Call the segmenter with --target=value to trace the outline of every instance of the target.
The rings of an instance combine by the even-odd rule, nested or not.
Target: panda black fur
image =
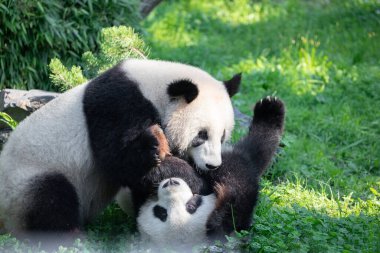
[[[140,209],[137,220],[139,229],[143,236],[149,238],[156,243],[182,243],[199,242],[206,239],[206,235],[210,237],[227,234],[235,230],[247,230],[251,224],[253,212],[258,198],[260,177],[269,165],[278,146],[284,127],[285,108],[283,102],[278,99],[268,97],[256,103],[254,110],[254,116],[248,134],[237,143],[222,152],[223,162],[220,168],[199,175],[189,165],[185,166],[183,161],[169,156],[164,160],[160,169],[167,171],[166,178],[170,177],[183,179],[180,184],[173,184],[172,188],[179,188],[178,192],[185,192],[183,199],[172,193],[161,189],[165,181],[160,184],[157,196],[149,199]],[[166,220],[160,220],[152,208],[159,205],[162,213],[166,213]],[[205,196],[193,195],[191,193],[209,194],[208,186],[213,186],[213,194]],[[166,177],[153,177],[149,179],[161,180]],[[186,209],[190,202],[192,214]],[[193,197],[202,198],[202,201],[194,201]],[[197,214],[197,209],[203,206],[201,212]],[[172,199],[171,203],[166,199]],[[151,171],[148,176],[155,171]]]
[[[165,156],[169,149],[162,144],[165,137],[160,131],[159,125],[163,128],[171,149],[177,150],[179,154],[192,156],[199,168],[206,170],[221,163],[221,140],[224,135],[229,137],[233,128],[233,111],[229,96],[235,93],[240,83],[240,75],[224,83],[216,80],[205,72],[195,67],[177,63],[148,60],[126,60],[87,83],[69,90],[31,115],[20,124],[11,135],[0,156],[0,218],[8,231],[69,231],[79,227],[93,218],[112,200],[120,186],[128,186],[132,191],[136,201],[140,200],[140,179]],[[209,137],[201,146],[193,147],[191,142],[203,131],[207,131]]]

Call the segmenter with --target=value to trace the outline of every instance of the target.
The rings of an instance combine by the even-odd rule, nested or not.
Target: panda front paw
[[[164,133],[160,126],[157,124],[150,127],[149,130],[155,138],[157,140],[158,144],[156,151],[156,155],[158,155],[157,159],[161,160],[166,159],[164,158],[168,155],[171,155],[170,150],[170,148],[168,142]]]
[[[284,103],[279,99],[280,98],[267,96],[267,97],[257,102],[254,108],[254,122],[258,124],[263,123],[267,125],[272,125],[278,128],[282,128],[283,127],[285,112],[285,107]]]
[[[146,129],[139,139],[140,145],[139,154],[140,152],[141,164],[148,170],[154,167],[160,166],[162,160],[168,155],[170,155],[170,149],[166,138],[160,126],[156,124]]]

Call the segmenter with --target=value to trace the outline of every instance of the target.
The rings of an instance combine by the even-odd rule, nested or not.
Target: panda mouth
[[[187,160],[188,160],[189,165],[193,168],[200,174],[204,174],[206,171],[198,167],[194,160],[190,155]]]

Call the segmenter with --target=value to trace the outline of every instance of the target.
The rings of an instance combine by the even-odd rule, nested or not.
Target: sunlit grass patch
[[[325,87],[330,82],[330,73],[332,69],[332,63],[318,48],[319,42],[301,36],[301,42],[284,49],[281,51],[279,56],[269,56],[266,50],[260,56],[256,57],[251,56],[230,67],[224,68],[224,72],[230,73],[235,72],[241,72],[248,74],[249,86],[248,88],[252,89],[252,85],[263,87],[265,89],[270,89],[274,90],[281,86],[286,86],[297,95],[302,95],[307,94],[316,95],[324,91]]]
[[[219,246],[228,250],[243,250],[255,252],[377,252],[380,245],[378,239],[380,216],[379,217],[380,200],[375,193],[369,202],[358,199],[353,199],[351,195],[345,196],[341,198],[329,197],[325,194],[326,186],[321,186],[321,192],[309,189],[304,187],[305,182],[283,182],[276,185],[264,179],[260,202],[254,216],[254,224],[250,231],[243,231],[235,236],[228,238],[228,243]]]
[[[280,4],[267,5],[260,3],[255,3],[251,1],[247,0],[242,0],[238,1],[188,1],[187,5],[187,9],[193,12],[200,12],[204,14],[202,18],[206,18],[218,20],[226,24],[233,25],[233,26],[242,25],[252,24],[266,21],[284,14],[286,10],[285,8],[281,8]]]
[[[210,24],[215,20],[224,24],[234,26],[251,24],[280,16],[284,9],[276,5],[264,5],[246,0],[239,1],[185,1],[181,4],[175,6],[175,11],[168,11],[157,19],[153,13],[149,20],[155,20],[147,30],[153,40],[158,44],[165,44],[168,48],[197,45],[201,39],[203,42],[208,40],[207,35],[204,31],[210,29]],[[212,26],[211,28],[220,29],[218,26]],[[167,7],[171,10],[170,6],[163,6],[163,8]]]
[[[229,250],[238,248],[256,252],[376,252],[379,246],[377,235],[380,231],[378,213],[380,206],[379,199],[374,197],[373,201],[365,203],[359,200],[353,200],[350,196],[346,196],[339,200],[327,197],[322,190],[322,193],[304,188],[300,182],[295,184],[290,182],[274,185],[268,181],[264,181],[261,198],[254,219],[255,223],[251,230],[238,233],[236,238],[229,238],[229,242],[223,246]]]
[[[156,22],[153,22],[151,26],[147,31],[153,39],[154,37],[155,43],[164,45],[168,48],[174,48],[188,46],[196,45],[200,39],[201,35],[198,28],[191,25],[186,21],[186,17],[190,14],[185,10],[180,7],[174,12],[170,12],[166,13],[166,15]]]
[[[262,192],[271,201],[272,205],[280,207],[287,207],[289,208],[295,205],[326,215],[333,218],[340,218],[347,217],[351,215],[358,216],[362,214],[379,218],[380,206],[380,197],[373,193],[372,192],[370,197],[365,201],[359,198],[353,198],[351,192],[350,194],[341,196],[339,191],[334,190],[329,184],[320,181],[320,186],[313,189],[309,189],[303,186],[307,181],[293,183],[289,181],[274,185],[264,180]],[[380,187],[380,182],[378,182],[377,187]],[[370,192],[370,188],[366,190]]]
[[[377,239],[380,229],[378,225],[380,221],[380,199],[376,196],[372,196],[370,201],[363,201],[359,199],[354,199],[349,195],[340,198],[336,196],[328,197],[325,191],[334,191],[328,187],[321,185],[321,192],[304,188],[300,182],[296,183],[286,182],[277,185],[264,181],[261,201],[256,212],[254,229],[250,232],[254,235],[245,246],[251,249],[273,252],[289,251],[294,252],[340,252],[348,251],[375,252],[380,245]]]

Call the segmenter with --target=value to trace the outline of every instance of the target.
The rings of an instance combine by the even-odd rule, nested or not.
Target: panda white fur
[[[132,190],[135,201],[139,202],[141,188],[140,179],[170,151],[165,144],[165,136],[159,131],[162,126],[171,149],[182,155],[189,155],[201,170],[207,170],[221,165],[221,142],[230,136],[233,126],[233,111],[229,96],[235,94],[240,84],[240,74],[225,83],[218,81],[199,68],[177,63],[151,60],[132,60],[124,61],[89,82],[69,90],[31,115],[20,124],[11,135],[0,156],[0,216],[7,231],[69,231],[79,227],[93,218],[110,202],[121,186],[127,186]]]
[[[140,208],[137,220],[139,230],[145,240],[148,239],[158,246],[167,245],[178,247],[178,245],[204,242],[208,238],[223,237],[235,230],[239,231],[249,229],[259,192],[259,181],[262,174],[269,165],[278,146],[284,127],[285,108],[283,102],[276,98],[268,97],[256,103],[254,110],[254,116],[248,134],[235,144],[222,152],[223,162],[220,168],[205,173],[199,174],[182,160],[169,156],[165,158],[160,167],[160,177],[150,176],[154,171],[147,174],[150,180],[165,180],[160,183],[158,194],[154,195]],[[208,190],[204,185],[213,187],[212,194],[205,196],[197,195],[192,193],[209,194]],[[172,186],[166,190],[165,185]],[[170,184],[171,180],[177,182]],[[165,179],[164,174],[170,179]]]

